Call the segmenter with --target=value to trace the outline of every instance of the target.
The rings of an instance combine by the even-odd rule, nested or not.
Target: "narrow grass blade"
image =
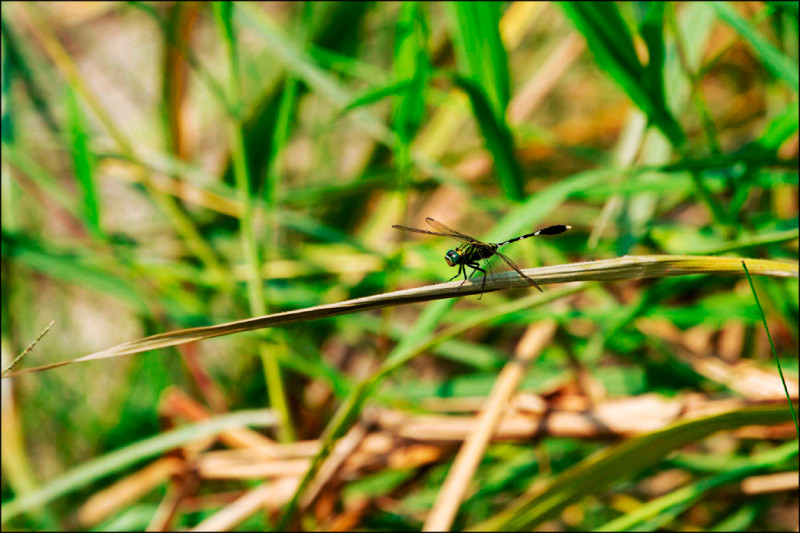
[[[767,125],[757,142],[758,146],[770,152],[775,152],[781,145],[798,131],[798,116],[800,113],[800,105],[796,102],[791,105],[782,113],[771,120]]]
[[[639,24],[639,31],[648,48],[648,61],[644,69],[644,77],[641,82],[652,92],[651,96],[659,108],[667,109],[665,94],[664,77],[663,73],[665,57],[664,30],[664,16],[665,2],[635,3],[636,12],[643,11]]]
[[[91,234],[99,238],[103,236],[103,232],[100,226],[100,209],[96,190],[94,170],[95,166],[94,155],[90,152],[88,139],[89,133],[86,126],[86,120],[80,108],[76,94],[71,87],[67,87],[66,102],[67,117],[70,146],[70,154],[72,158],[74,173],[81,191],[83,219]]]
[[[784,54],[763,37],[759,33],[748,20],[741,16],[729,2],[711,2],[710,4],[717,12],[720,18],[726,22],[744,38],[750,45],[753,52],[761,61],[764,65],[775,77],[784,81],[796,92],[800,89],[800,74],[798,74],[798,64]]]
[[[3,504],[0,519],[3,523],[22,513],[47,503],[148,458],[154,457],[174,448],[215,435],[226,430],[243,426],[273,426],[277,418],[271,411],[262,409],[239,412],[221,416],[205,422],[172,430],[109,453],[98,459],[87,462],[55,479],[51,480],[39,490],[19,497]]]
[[[628,95],[631,99],[647,116],[649,121],[663,132],[674,146],[681,146],[686,138],[680,125],[667,106],[664,99],[663,76],[654,72],[659,65],[663,66],[663,38],[654,34],[661,29],[655,27],[655,22],[664,15],[661,7],[650,7],[644,20],[645,39],[651,52],[661,57],[651,58],[655,63],[651,66],[643,66],[636,53],[633,42],[633,36],[614,3],[592,2],[563,2],[559,5],[583,35],[598,64]]]
[[[748,269],[744,260],[742,260],[741,263],[746,275],[752,292],[761,316],[762,322],[766,332],[771,348],[784,388],[784,390],[789,407],[790,408],[798,436],[800,439],[800,429],[797,418],[784,378],[779,358],[775,350],[773,340],[767,325],[766,319]]]
[[[432,70],[426,49],[428,35],[426,19],[422,4],[418,2],[406,2],[401,5],[399,18],[396,26],[394,58],[394,75],[397,83],[405,83],[394,102],[392,117],[393,128],[404,146],[410,146],[422,121],[425,110],[425,97]]]
[[[390,306],[479,294],[482,290],[482,281],[471,280],[465,284],[455,281],[424,287],[409,289],[291,311],[210,326],[179,330],[155,335],[125,343],[75,359],[9,373],[4,378],[50,369],[74,363],[128,355],[215,337],[303,321],[313,320]],[[521,270],[527,275],[536,280],[540,285],[578,281],[610,281],[624,279],[638,279],[696,274],[742,275],[740,258],[697,256],[626,256],[616,259],[576,263]],[[798,278],[798,264],[771,260],[747,259],[753,274],[784,278]],[[529,284],[515,272],[497,274],[485,283],[484,293],[510,288],[530,288]]]
[[[784,423],[792,418],[785,407],[757,407],[725,413],[679,423],[669,428],[631,439],[621,444],[604,449],[564,472],[553,480],[546,488],[532,495],[523,496],[495,517],[469,529],[473,531],[518,531],[534,529],[548,519],[554,517],[567,506],[604,490],[623,480],[632,478],[663,460],[672,451],[705,438],[719,431],[730,430],[750,425],[774,425]]]
[[[473,111],[488,149],[492,155],[500,185],[508,198],[519,201],[523,197],[524,177],[514,154],[514,143],[510,127],[506,119],[506,112],[510,97],[510,81],[508,69],[508,58],[500,33],[501,4],[490,2],[462,2],[446,4],[452,18],[452,33],[459,73],[454,79],[455,84],[467,93],[472,104]]]
[[[46,327],[29,346],[14,359],[2,372],[3,376],[4,375],[9,372],[12,368],[18,364],[20,360],[26,356],[44,336],[51,328],[55,322],[51,321]]]
[[[342,114],[354,109],[370,105],[390,96],[395,96],[402,95],[412,84],[414,80],[402,80],[398,81],[394,81],[384,84],[370,87],[363,93],[357,96],[343,107],[341,111]]]
[[[510,100],[508,64],[507,54],[501,38],[499,28],[502,4],[493,2],[458,2],[445,4],[450,11],[452,22],[452,33],[459,70],[462,75],[483,87],[492,110],[497,117],[503,117]]]
[[[55,177],[38,163],[23,149],[19,149],[14,143],[8,144],[3,141],[2,146],[3,159],[9,162],[35,184],[54,204],[63,209],[78,220],[81,220],[81,212],[77,200],[59,184]]]
[[[452,76],[454,83],[465,92],[469,97],[476,120],[479,126],[487,148],[492,155],[500,184],[507,197],[514,200],[520,200],[524,197],[523,189],[524,177],[514,152],[514,140],[508,125],[503,115],[499,116],[493,111],[487,96],[482,87],[472,80],[456,74]]]
[[[87,288],[93,291],[117,298],[133,306],[143,313],[147,313],[148,309],[140,289],[131,282],[106,268],[95,258],[89,257],[90,254],[74,254],[62,248],[57,249],[45,243],[37,241],[34,236],[27,234],[2,232],[2,254],[4,258],[11,258],[28,267],[49,277]]]
[[[609,531],[654,530],[658,527],[665,527],[668,522],[692,505],[714,488],[740,480],[747,476],[754,475],[762,471],[766,471],[791,459],[798,454],[798,442],[788,442],[783,445],[765,452],[760,453],[749,459],[747,465],[730,468],[716,475],[698,481],[673,491],[668,494],[646,503],[634,511],[609,522],[598,528],[594,531]]]
[[[240,240],[245,257],[247,277],[248,301],[250,312],[255,315],[264,315],[267,311],[267,305],[261,273],[261,254],[255,234],[255,222],[251,190],[259,185],[248,164],[241,112],[237,112],[235,116],[229,118],[228,127],[233,169],[238,199],[242,206],[242,215],[240,219]],[[216,3],[212,5],[221,40],[227,52],[228,82],[228,93],[235,109],[241,109],[245,106],[242,97],[239,69],[239,54],[237,29],[234,25],[233,3]],[[279,364],[275,352],[266,346],[266,339],[259,342],[258,352],[261,357],[270,404],[279,415],[279,438],[285,442],[294,441],[294,431],[288,406]]]

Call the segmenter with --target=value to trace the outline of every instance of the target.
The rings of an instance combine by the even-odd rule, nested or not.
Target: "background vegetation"
[[[2,380],[2,519],[4,529],[259,529],[418,530],[424,526],[451,529],[795,529],[798,520],[797,436],[772,350],[780,359],[788,393],[798,398],[798,4],[794,2],[699,3],[2,3],[2,346],[3,368],[54,320],[54,325],[19,366],[61,362],[149,335],[234,321],[444,281],[452,275],[442,256],[453,243],[401,234],[392,224],[423,227],[426,215],[493,242],[553,224],[573,225],[565,235],[521,241],[503,249],[525,267],[568,264],[633,255],[683,254],[748,259],[760,307],[746,276],[701,274],[611,281],[585,275],[587,281],[497,292],[402,305],[395,299],[377,309],[294,323]],[[710,260],[697,259],[698,272],[713,272]]]

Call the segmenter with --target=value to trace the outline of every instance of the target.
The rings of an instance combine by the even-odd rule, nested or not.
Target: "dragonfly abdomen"
[[[497,242],[497,246],[508,244],[514,242],[531,237],[541,235],[553,235],[565,232],[572,227],[568,225],[554,225],[534,232],[511,239],[498,243]]]

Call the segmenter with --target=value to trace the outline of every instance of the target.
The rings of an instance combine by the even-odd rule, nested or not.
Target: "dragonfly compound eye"
[[[461,260],[461,254],[456,250],[450,250],[446,253],[445,258],[448,266],[454,266],[460,264]]]

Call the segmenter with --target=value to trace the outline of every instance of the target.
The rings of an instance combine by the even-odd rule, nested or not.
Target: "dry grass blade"
[[[223,531],[230,530],[253,514],[264,509],[276,509],[289,500],[298,483],[298,478],[287,477],[276,481],[263,483],[229,505],[191,529],[191,531]]]
[[[541,353],[551,340],[556,328],[556,323],[552,320],[546,320],[529,329],[518,347],[515,357],[505,367],[499,376],[477,422],[475,430],[470,434],[461,448],[429,514],[423,528],[424,531],[448,531],[469,488],[470,483],[501,418],[505,413],[530,361]]]
[[[51,328],[54,325],[55,321],[51,321],[46,327],[28,347],[22,352],[2,371],[2,375],[5,375],[9,373],[11,369],[15,367],[38,343]]]
[[[1,377],[6,378],[55,368],[69,364],[133,354],[221,336],[302,321],[313,320],[397,305],[477,294],[481,292],[481,283],[471,279],[467,284],[457,281],[387,293],[216,325],[181,330],[159,334],[125,343],[75,359],[9,373]],[[607,281],[701,274],[744,275],[740,258],[697,256],[667,256],[626,256],[616,259],[567,264],[530,269],[522,269],[524,273],[542,284],[584,281]],[[751,275],[787,278],[798,278],[798,264],[771,260],[747,259]],[[487,279],[483,293],[509,288],[529,287],[528,282],[515,273],[511,272],[497,275],[491,280]]]

